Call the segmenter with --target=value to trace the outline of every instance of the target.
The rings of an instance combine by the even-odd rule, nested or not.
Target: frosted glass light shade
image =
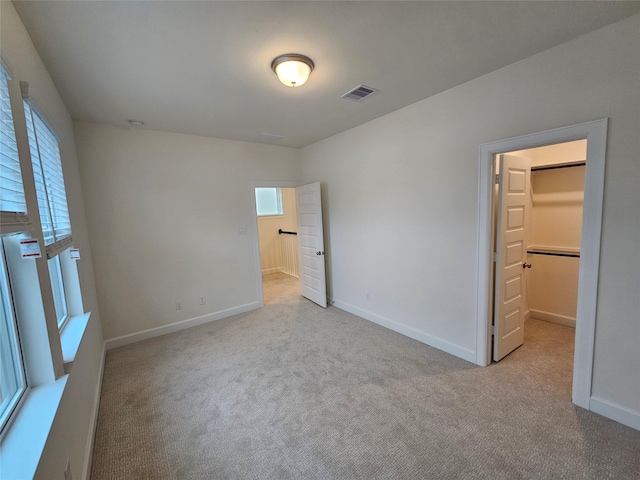
[[[314,66],[313,62],[308,57],[297,54],[285,54],[274,59],[271,66],[281,83],[290,87],[298,87],[306,83],[310,74],[313,70]]]

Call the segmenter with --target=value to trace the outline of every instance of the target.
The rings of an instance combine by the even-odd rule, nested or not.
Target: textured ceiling
[[[265,134],[281,135],[278,145],[301,147],[346,130],[640,11],[640,2],[400,2],[266,2],[53,1],[13,1],[73,119],[127,126],[127,119],[143,120],[146,128],[248,141],[275,141]],[[269,67],[273,58],[282,53],[302,53],[312,58],[316,66],[307,84],[295,90],[281,85]],[[362,83],[381,90],[362,103],[340,99],[342,94]]]

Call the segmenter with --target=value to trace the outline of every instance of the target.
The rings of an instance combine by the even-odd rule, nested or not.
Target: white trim
[[[264,306],[261,260],[260,253],[260,249],[257,211],[255,193],[255,188],[264,187],[287,188],[295,188],[301,184],[299,182],[283,181],[249,181],[251,199],[252,219],[249,230],[249,234],[251,235],[254,247],[254,260],[257,290],[258,300],[258,309]]]
[[[593,412],[613,420],[636,430],[640,430],[640,412],[628,408],[609,401],[607,400],[592,396],[590,400],[590,410]]]
[[[0,445],[0,479],[29,479],[34,478],[63,395],[69,375],[65,375],[60,378],[47,384],[31,388],[27,392],[26,397],[19,411],[15,412],[11,427],[5,434]]]
[[[329,298],[329,304],[340,309],[348,312],[413,339],[472,363],[475,363],[476,356],[475,352],[459,346],[439,338],[425,333],[392,320],[343,302]]]
[[[492,219],[494,188],[494,155],[502,153],[583,139],[587,139],[587,153],[579,277],[572,401],[577,405],[588,409],[591,392],[599,262],[603,203],[606,139],[608,119],[593,121],[480,145],[478,232],[477,322],[476,363],[482,366],[490,365],[491,315],[493,280],[491,250],[493,239]]]
[[[532,309],[529,312],[529,318],[533,318],[546,321],[552,323],[574,328],[575,328],[576,324],[576,318],[559,314]]]
[[[247,304],[188,319],[130,334],[110,339],[105,341],[105,347],[107,350],[172,333],[235,315],[248,312],[261,307],[257,302]]]
[[[281,272],[283,271],[283,267],[277,267],[273,268],[265,269],[261,271],[262,275],[267,275]]]
[[[68,318],[60,332],[60,341],[62,350],[65,373],[69,373],[78,351],[90,320],[91,312],[86,312],[81,315],[73,316]]]
[[[94,444],[100,403],[106,353],[105,343],[103,344],[100,367],[97,384],[94,397],[93,408],[90,424],[90,430],[85,447],[85,457],[81,479],[88,480],[90,476]]]

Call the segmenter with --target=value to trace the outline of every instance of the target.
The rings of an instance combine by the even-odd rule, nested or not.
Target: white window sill
[[[4,438],[0,447],[0,476],[3,480],[24,479],[29,479],[34,477],[52,425],[59,406],[68,377],[66,374],[55,382],[29,389]]]
[[[0,445],[0,479],[4,480],[23,479],[33,478],[35,474],[57,412],[69,375],[68,375],[87,327],[91,312],[82,315],[71,317],[66,323],[60,333],[64,364],[65,375],[54,382],[28,389],[5,434]]]
[[[60,333],[60,337],[65,373],[69,373],[87,327],[91,312],[69,318],[65,323]]]

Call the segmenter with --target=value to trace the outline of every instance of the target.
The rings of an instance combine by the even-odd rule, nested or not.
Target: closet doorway
[[[495,157],[504,153],[581,140],[587,140],[587,149],[584,186],[584,200],[580,246],[575,337],[575,349],[571,387],[572,403],[590,410],[598,284],[606,151],[607,118],[584,123],[483,144],[480,148],[478,239],[478,315],[476,353],[476,364],[484,366],[491,364],[493,341],[494,272],[495,246],[493,219],[495,215]],[[523,255],[518,263],[521,269],[527,258]]]
[[[562,377],[564,386],[569,386],[573,363],[577,302],[587,140],[573,141],[496,155],[496,181],[494,231],[496,259],[494,276],[493,331],[493,361],[500,361],[524,343],[528,343],[527,352],[544,357],[545,367]]]

